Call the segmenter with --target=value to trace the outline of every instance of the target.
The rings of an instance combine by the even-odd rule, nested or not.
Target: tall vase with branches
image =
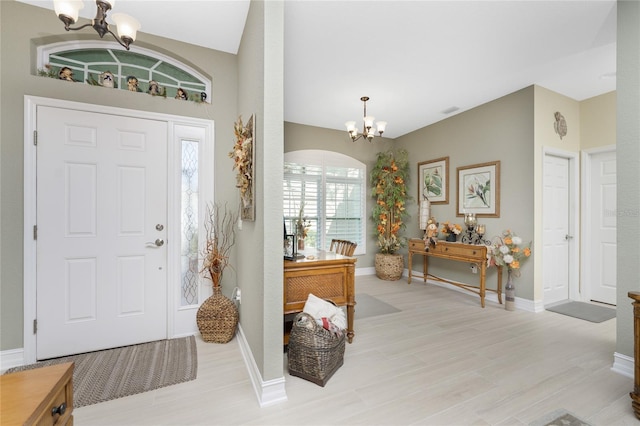
[[[210,204],[207,208],[207,215],[205,219],[204,224],[206,238],[205,247],[203,253],[203,267],[201,272],[205,273],[205,277],[211,280],[214,289],[220,288],[222,277],[224,270],[229,264],[230,253],[231,249],[235,243],[235,225],[237,221],[238,215],[228,210],[225,205],[223,210],[219,204]]]
[[[232,339],[235,333],[239,318],[238,310],[234,302],[222,294],[221,287],[223,272],[230,263],[231,249],[235,243],[235,225],[239,215],[228,210],[226,204],[223,208],[218,204],[208,205],[207,213],[204,223],[206,238],[205,246],[203,252],[203,266],[201,271],[207,279],[212,280],[213,295],[204,301],[198,310],[196,318],[198,327],[205,342],[226,343]]]

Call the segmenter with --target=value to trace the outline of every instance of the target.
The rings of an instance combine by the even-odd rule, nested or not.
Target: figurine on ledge
[[[425,243],[425,251],[429,251],[429,248],[432,244],[434,247],[437,243],[438,229],[439,225],[432,216],[427,220],[427,227],[423,238]]]

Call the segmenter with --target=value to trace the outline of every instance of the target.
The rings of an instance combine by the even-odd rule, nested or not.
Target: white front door
[[[591,252],[589,262],[588,282],[590,286],[590,300],[616,305],[616,282],[617,276],[616,272],[617,252],[616,229],[616,151],[610,151],[592,155],[589,180],[591,191],[588,198],[592,201],[589,208],[590,216],[590,248]]]
[[[569,232],[569,159],[551,155],[544,155],[543,190],[543,279],[544,301],[546,305],[563,300],[569,299],[569,240],[571,236]]]
[[[36,357],[43,359],[167,338],[167,122],[44,106],[37,107],[37,306]]]

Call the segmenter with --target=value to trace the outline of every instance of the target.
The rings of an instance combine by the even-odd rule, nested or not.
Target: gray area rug
[[[564,409],[558,409],[540,418],[529,424],[529,426],[591,426],[590,424],[576,417],[576,416]]]
[[[584,302],[569,301],[564,303],[544,308],[548,311],[554,312],[565,315],[597,323],[606,321],[616,317],[616,309]]]
[[[356,302],[355,311],[355,320],[393,313],[400,312],[400,310],[380,300],[375,297],[365,293],[356,293],[355,298]]]
[[[195,379],[197,374],[197,356],[195,336],[158,341],[112,349],[58,358],[10,369],[6,373],[33,369],[68,362],[74,362],[73,386],[74,390],[74,407],[80,407],[140,393],[167,386]]]

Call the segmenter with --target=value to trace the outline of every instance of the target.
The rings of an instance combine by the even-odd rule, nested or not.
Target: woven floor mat
[[[68,356],[10,369],[6,373],[33,369],[68,362],[75,362],[73,377],[74,397],[74,407],[80,407],[135,394],[195,379],[197,374],[197,357],[196,344],[194,336],[158,341],[77,355]]]

